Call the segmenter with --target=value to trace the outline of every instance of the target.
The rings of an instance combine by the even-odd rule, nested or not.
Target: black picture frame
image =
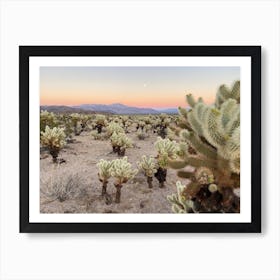
[[[261,46],[19,46],[19,90],[20,106],[19,110],[20,122],[20,233],[84,233],[88,232],[95,233],[176,233],[180,232],[201,233],[211,233],[215,232],[226,233],[238,233],[245,232],[257,233],[261,232]],[[251,58],[251,118],[252,122],[251,131],[251,192],[251,223],[33,223],[29,221],[29,176],[33,176],[29,172],[29,63],[29,58],[33,56],[180,56],[247,56]]]

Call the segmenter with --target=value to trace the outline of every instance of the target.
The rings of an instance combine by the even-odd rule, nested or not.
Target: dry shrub
[[[84,183],[82,177],[78,174],[71,174],[64,172],[60,172],[56,170],[50,177],[49,179],[43,182],[41,180],[41,191],[43,195],[50,199],[55,200],[57,199],[61,202],[71,199],[74,199],[83,196],[86,192]]]

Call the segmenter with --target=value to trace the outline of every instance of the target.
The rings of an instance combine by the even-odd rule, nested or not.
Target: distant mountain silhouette
[[[156,114],[160,113],[156,110],[149,108],[143,108],[127,106],[119,103],[114,103],[109,105],[99,104],[83,104],[78,106],[74,106],[75,108],[79,108],[85,110],[91,110],[97,112],[106,112],[116,114],[128,114],[126,115],[135,114]]]
[[[40,106],[40,110],[45,110],[49,112],[60,113],[86,113],[86,111],[80,108],[76,108],[68,106],[58,105],[42,105],[44,106]]]
[[[120,103],[114,103],[109,105],[101,104],[85,104],[73,106],[65,106],[61,105],[57,106],[56,105],[44,106],[40,106],[41,111],[42,110],[46,110],[50,112],[60,113],[75,112],[95,113],[118,114],[128,115],[155,114],[165,113],[170,114],[176,114],[178,113],[177,108],[156,109],[148,108],[143,108],[135,107],[124,105]]]

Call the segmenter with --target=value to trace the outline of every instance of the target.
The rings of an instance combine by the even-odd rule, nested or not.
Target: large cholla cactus
[[[179,151],[179,146],[175,141],[171,141],[168,139],[163,139],[159,136],[157,140],[155,143],[155,147],[157,151],[157,157],[158,168],[156,174],[155,172],[155,176],[159,182],[161,188],[164,187],[164,183],[166,180],[167,172],[167,168],[169,161],[169,160],[173,160],[177,158],[177,155]]]
[[[40,113],[40,131],[45,131],[46,126],[49,126],[51,128],[56,127],[58,125],[58,121],[56,115],[54,113],[42,110]]]
[[[107,187],[108,181],[111,176],[111,170],[113,163],[112,161],[108,161],[103,159],[101,159],[97,165],[99,169],[98,176],[101,183],[102,181],[102,196],[106,195],[107,191]]]
[[[116,198],[115,202],[120,204],[121,193],[121,189],[124,183],[129,182],[127,181],[131,179],[137,174],[138,170],[137,169],[133,170],[131,164],[127,161],[127,157],[125,157],[121,159],[116,159],[112,161],[112,165],[110,170],[111,176],[115,178],[115,182],[114,184],[116,188]]]
[[[55,162],[56,164],[59,152],[63,147],[66,143],[65,140],[65,136],[64,129],[55,127],[51,129],[47,125],[44,132],[41,132],[41,142],[42,146],[48,147],[47,148],[52,156],[54,164]]]
[[[153,187],[152,183],[154,174],[156,173],[158,168],[157,163],[154,158],[155,157],[151,157],[153,156],[148,157],[144,155],[143,155],[140,162],[138,162],[138,166],[140,170],[142,170],[144,174],[147,178],[147,182],[150,189],[151,188]]]
[[[220,94],[220,89],[217,94],[218,103],[215,107],[204,104],[202,100],[196,102],[190,94],[186,97],[192,109],[187,112],[186,110],[179,110],[181,115],[181,127],[186,127],[179,133],[181,140],[185,142],[185,148],[181,148],[179,153],[181,160],[170,161],[170,166],[176,169],[181,169],[178,173],[178,176],[190,179],[191,183],[186,188],[185,194],[188,199],[196,201],[196,209],[200,209],[204,212],[213,212],[217,211],[232,212],[239,212],[239,207],[233,193],[233,188],[239,188],[240,158],[240,107],[236,99],[227,98],[225,102],[221,103]],[[219,195],[214,195],[216,201],[212,200],[210,205],[207,204],[210,199],[208,186],[214,183],[218,186],[218,194],[222,195],[222,203]],[[237,97],[237,87],[239,90],[239,82],[236,82],[231,90]],[[191,172],[182,169],[186,166],[193,166],[195,171]],[[217,204],[224,206],[220,209]]]
[[[125,133],[118,133],[114,132],[110,138],[112,147],[113,148],[113,152],[118,153],[118,155],[123,156],[125,155],[125,152],[127,148],[131,148],[132,147],[132,143],[131,139],[127,137]]]

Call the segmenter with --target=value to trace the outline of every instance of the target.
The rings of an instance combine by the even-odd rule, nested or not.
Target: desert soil
[[[97,163],[100,159],[113,160],[119,156],[111,152],[112,148],[109,140],[104,141],[94,140],[89,132],[84,132],[80,135],[74,137],[75,141],[66,145],[59,155],[59,157],[65,160],[65,163],[57,164],[52,163],[52,157],[45,151],[41,151],[40,169],[41,183],[40,209],[41,213],[172,213],[171,206],[166,197],[171,194],[176,192],[176,181],[179,179],[176,174],[176,170],[168,169],[167,174],[167,180],[164,188],[160,188],[156,178],[153,179],[153,189],[148,188],[145,176],[139,171],[137,175],[127,183],[123,187],[121,191],[121,201],[119,205],[114,202],[116,189],[113,183],[114,179],[110,178],[107,189],[108,194],[107,198],[102,198],[101,193],[102,185],[98,178],[98,172]],[[72,175],[82,178],[75,196],[62,202],[45,195],[46,182],[50,182],[50,180],[62,180]],[[154,146],[157,136],[152,135],[144,140],[138,140],[135,133],[131,133],[127,135],[133,140],[135,147],[126,150],[126,156],[135,169],[137,166],[137,161],[140,161],[142,155],[149,155],[156,156],[156,152]],[[188,182],[180,179],[183,183]]]

